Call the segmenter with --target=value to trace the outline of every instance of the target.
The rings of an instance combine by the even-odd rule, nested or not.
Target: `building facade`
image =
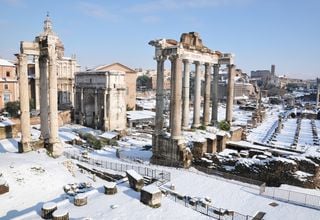
[[[87,71],[75,73],[75,106],[74,119],[76,123],[97,129],[101,129],[106,131],[119,130],[124,130],[126,127],[126,92],[125,73],[118,71]]]
[[[114,64],[106,65],[102,65],[97,67],[92,70],[97,71],[117,71],[124,72],[125,74],[124,81],[125,79],[126,91],[126,107],[129,109],[135,109],[136,101],[136,85],[137,75],[136,71],[122,64],[118,63],[112,63]]]
[[[14,64],[4,59],[0,59],[0,77],[1,75],[0,82],[0,110],[4,110],[5,106],[7,102],[17,101],[19,99],[18,94],[18,81],[17,79],[16,68]]]

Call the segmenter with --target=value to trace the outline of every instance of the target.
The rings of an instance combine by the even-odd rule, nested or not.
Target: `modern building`
[[[112,63],[114,64],[105,65],[101,65],[91,70],[94,71],[112,71],[112,72],[116,71],[124,72],[125,74],[125,78],[124,76],[126,88],[126,107],[131,110],[135,109],[136,101],[136,85],[137,75],[136,71],[120,63]]]
[[[22,41],[21,43],[25,49],[27,47],[26,54],[28,57],[28,65],[29,87],[29,92],[32,105],[33,109],[40,110],[40,77],[39,54],[40,56],[39,46],[38,46],[41,39],[48,37],[55,39],[57,47],[57,65],[56,67],[58,79],[57,85],[58,99],[58,107],[61,109],[69,108],[73,106],[74,100],[74,93],[73,89],[74,85],[74,73],[80,71],[80,66],[77,64],[75,56],[67,57],[64,56],[64,46],[62,42],[59,38],[55,32],[54,34],[52,27],[52,22],[47,14],[46,20],[44,22],[44,30],[40,35],[36,36],[33,42]]]
[[[97,129],[101,129],[106,131],[123,130],[126,128],[126,92],[125,73],[120,71],[106,71],[101,70],[97,71],[85,71],[76,73],[75,78],[75,104],[74,119],[76,123]]]
[[[15,65],[7,60],[4,59],[0,59],[0,77],[1,75],[0,82],[0,110],[2,110],[5,108],[5,104],[8,102],[16,101],[19,99],[18,90],[18,83]]]

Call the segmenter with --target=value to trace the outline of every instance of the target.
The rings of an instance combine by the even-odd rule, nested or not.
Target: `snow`
[[[129,175],[135,179],[135,180],[139,180],[143,179],[143,177],[135,171],[133,170],[128,170],[126,171],[128,174]]]
[[[99,137],[106,138],[107,139],[111,139],[119,135],[118,134],[117,132],[104,132],[103,134],[99,135]]]
[[[159,188],[156,186],[152,184],[151,185],[145,186],[141,189],[143,190],[150,193],[150,194],[154,194],[160,192]]]
[[[74,173],[70,172],[65,165],[65,161],[71,161],[62,156],[56,159],[48,157],[44,149],[18,155],[16,149],[10,140],[1,140],[0,147],[4,153],[0,153],[0,170],[10,187],[10,191],[0,196],[0,219],[39,219],[39,213],[44,203],[55,202],[59,210],[67,210],[71,219],[82,219],[86,217],[94,219],[208,219],[210,218],[173,201],[169,197],[163,196],[160,208],[154,209],[140,203],[140,194],[131,189],[127,181],[117,184],[118,193],[108,196],[104,195],[104,185],[111,184],[97,177],[95,183],[91,174],[80,172],[74,164]],[[200,198],[211,198],[211,204],[216,207],[231,210],[247,215],[253,216],[259,211],[267,212],[264,219],[268,220],[275,219],[319,219],[319,210],[276,200],[279,206],[273,207],[269,205],[274,199],[259,195],[259,187],[201,173],[193,168],[185,169],[148,165],[148,167],[171,172],[171,180],[162,186],[168,188],[173,184],[180,194]],[[85,193],[88,197],[88,205],[78,207],[73,205],[73,200],[65,194],[63,188],[67,183],[92,182],[93,190]],[[138,156],[151,151],[143,151],[137,150],[147,143],[151,144],[151,138],[143,138],[139,136],[131,136],[120,141],[120,149],[134,149]],[[88,153],[89,157],[101,160],[120,161],[115,155],[116,151],[114,147]],[[282,185],[281,188],[317,195],[320,195],[320,191]],[[69,125],[59,129],[60,132],[65,132],[76,136],[74,132],[76,125]],[[247,165],[254,163],[262,163],[262,160],[240,158],[240,162]],[[81,152],[80,148],[69,146],[66,150],[73,153]],[[79,126],[80,129],[95,133],[99,132]],[[275,158],[275,160],[282,160],[289,163],[294,161],[282,158]],[[297,176],[307,175],[306,173],[296,172]],[[149,186],[152,191],[158,188]],[[224,153],[234,153],[232,150]]]
[[[146,110],[142,110],[144,111],[127,111],[127,116],[130,121],[133,120],[133,121],[136,120],[140,120],[144,119],[145,120],[149,119],[150,120],[155,118],[155,112]]]
[[[0,58],[0,66],[8,66],[15,67],[15,65],[7,60],[3,59]]]

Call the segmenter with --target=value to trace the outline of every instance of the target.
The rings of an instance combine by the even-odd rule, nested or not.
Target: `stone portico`
[[[226,119],[230,124],[232,120],[233,90],[234,84],[233,76],[234,71],[233,58],[232,54],[223,54],[218,51],[214,51],[204,46],[198,33],[192,32],[182,34],[179,42],[169,39],[161,39],[150,41],[149,44],[155,47],[155,59],[157,62],[157,77],[155,130],[153,136],[153,155],[152,159],[154,163],[161,161],[166,161],[172,164],[183,164],[184,167],[190,165],[192,156],[190,151],[186,146],[184,138],[182,134],[182,129],[199,128],[201,125],[216,124],[217,120],[218,96],[217,95],[219,66],[223,64],[227,65],[229,70],[229,76]],[[164,120],[164,63],[168,58],[171,62],[171,86],[170,109],[170,117],[169,121],[170,127],[170,135],[165,135]],[[189,85],[191,65],[195,65],[195,77],[194,81],[195,85],[193,107],[193,124],[189,125],[190,99],[189,95],[190,91]],[[203,119],[200,118],[201,104],[201,69],[204,64],[205,72]],[[212,103],[212,117],[210,121],[210,100]],[[210,96],[211,90],[213,94],[211,101]],[[212,74],[214,80],[211,87]]]

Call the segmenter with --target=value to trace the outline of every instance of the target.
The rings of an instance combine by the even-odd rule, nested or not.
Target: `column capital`
[[[211,63],[205,63],[205,66],[210,68],[211,67],[214,65]]]
[[[232,68],[233,68],[237,65],[233,64],[227,64],[227,67]]]
[[[212,65],[215,67],[220,67],[220,64],[218,63]]]
[[[169,60],[172,61],[177,60],[175,59],[181,58],[180,54],[173,54],[169,56]]]
[[[157,61],[161,61],[159,62],[164,61],[168,58],[167,57],[162,55],[157,55],[159,56],[155,56],[154,59]]]
[[[191,63],[189,59],[183,59],[183,63],[186,65]]]

